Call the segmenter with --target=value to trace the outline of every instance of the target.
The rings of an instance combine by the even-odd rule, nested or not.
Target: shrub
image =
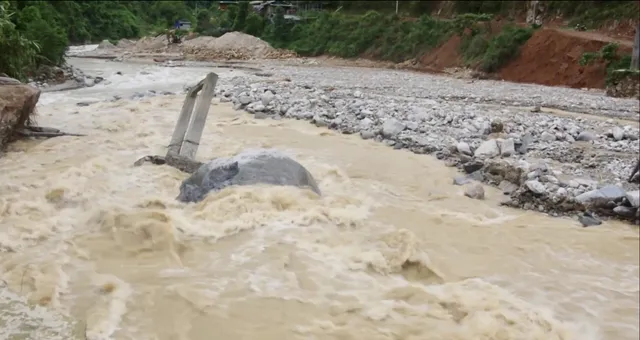
[[[486,72],[495,72],[502,66],[517,55],[521,46],[530,38],[533,32],[533,28],[523,28],[512,26],[505,26],[502,32],[490,40],[485,53],[482,59],[482,70]]]
[[[23,32],[25,38],[35,42],[40,46],[39,52],[36,58],[37,67],[41,64],[56,65],[61,65],[64,61],[64,56],[68,43],[67,33],[63,28],[59,26],[57,22],[50,17],[47,21],[41,14],[39,8],[34,6],[28,6],[21,11],[18,17],[18,21]]]
[[[10,76],[22,80],[26,80],[26,72],[35,68],[36,62],[36,56],[40,49],[38,44],[24,37],[16,28],[10,19],[13,13],[9,11],[9,2],[2,2],[0,5],[0,52],[0,72],[5,73]]]

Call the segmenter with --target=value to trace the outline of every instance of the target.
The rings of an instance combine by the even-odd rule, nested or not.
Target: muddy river
[[[500,192],[487,188],[487,200],[479,201],[462,196],[462,188],[451,184],[455,171],[432,157],[400,151],[354,136],[343,135],[299,121],[257,120],[214,99],[198,153],[198,160],[233,155],[247,148],[278,148],[305,165],[317,180],[324,197],[296,188],[260,186],[228,188],[195,205],[176,202],[179,185],[186,175],[171,167],[148,165],[133,168],[132,162],[147,154],[164,154],[184,98],[182,94],[112,102],[103,100],[149,89],[178,91],[204,77],[208,69],[199,68],[166,68],[83,59],[74,61],[88,74],[101,75],[111,82],[79,90],[41,94],[38,124],[89,135],[16,143],[0,161],[0,278],[18,295],[86,323],[86,339],[177,340],[242,339],[280,340],[284,339],[577,340],[638,339],[639,269],[638,232],[624,224],[610,223],[594,228],[581,228],[577,221],[499,207]],[[221,81],[239,71],[219,70]],[[86,107],[76,107],[77,101],[103,101]],[[13,338],[0,328],[0,340]]]

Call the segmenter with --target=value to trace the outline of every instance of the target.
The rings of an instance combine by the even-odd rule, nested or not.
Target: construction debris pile
[[[210,37],[200,37],[187,41],[182,44],[182,51],[186,58],[203,61],[217,59],[237,59],[241,60],[258,59],[276,59],[293,58],[297,55],[292,51],[276,49],[266,42],[259,38],[239,32],[229,32],[218,38]]]

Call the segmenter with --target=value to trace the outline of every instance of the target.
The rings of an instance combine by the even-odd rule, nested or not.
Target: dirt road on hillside
[[[609,35],[598,32],[592,31],[577,31],[569,29],[555,28],[549,28],[555,31],[559,32],[566,36],[580,38],[587,40],[598,41],[610,43],[616,43],[620,45],[632,48],[633,46],[633,41],[625,39],[613,37]]]

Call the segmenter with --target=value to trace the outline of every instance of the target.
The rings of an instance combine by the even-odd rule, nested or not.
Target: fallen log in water
[[[53,128],[43,127],[27,126],[22,129],[18,129],[13,132],[22,137],[33,137],[50,138],[62,136],[87,136],[83,134],[77,134],[64,132]]]
[[[156,156],[146,156],[138,160],[134,164],[134,166],[139,166],[147,162],[157,165],[168,165],[186,173],[194,173],[203,163],[181,156],[172,155],[162,156],[154,155]]]

